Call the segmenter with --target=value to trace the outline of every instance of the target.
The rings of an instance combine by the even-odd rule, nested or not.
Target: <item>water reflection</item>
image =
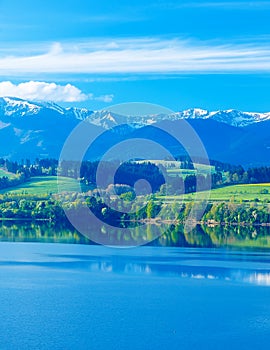
[[[256,273],[251,274],[243,280],[249,283],[257,284],[259,285],[270,286],[270,273],[254,272]]]
[[[258,254],[249,254],[245,252],[233,252],[221,251],[217,254],[211,250],[206,250],[202,252],[197,249],[192,250],[177,248],[175,252],[167,248],[157,248],[159,251],[152,251],[152,256],[144,250],[140,254],[129,251],[128,255],[120,251],[113,255],[108,255],[104,254],[95,256],[76,256],[78,266],[83,267],[87,270],[92,272],[99,273],[126,275],[130,276],[137,275],[152,277],[168,277],[177,279],[211,280],[227,282],[242,283],[270,286],[270,255],[266,253]],[[57,257],[68,259],[68,255],[60,256]],[[72,254],[69,258],[73,259],[75,258]],[[161,256],[161,249],[165,251]]]
[[[45,244],[25,244],[1,243],[0,248],[0,268],[4,267],[18,271],[27,270],[53,270],[86,273],[85,278],[91,278],[98,275],[125,278],[141,278],[143,284],[144,278],[151,279],[168,278],[177,284],[183,281],[193,281],[200,284],[205,282],[212,283],[249,284],[261,286],[270,286],[270,253],[257,251],[244,251],[220,249],[184,248],[148,247],[141,247],[127,250],[108,248],[101,246]]]
[[[242,248],[270,248],[270,227],[264,226],[217,226],[211,227],[198,225],[192,232],[185,233],[183,226],[167,225],[168,226],[148,225],[143,231],[139,225],[135,230],[130,231],[126,230],[124,234],[117,228],[110,230],[108,233],[105,228],[101,226],[97,227],[90,227],[88,237],[83,236],[70,225],[66,224],[56,224],[45,222],[2,221],[0,224],[0,241],[26,242],[30,242],[94,244],[96,241],[105,243],[114,246],[131,246],[142,245],[147,242],[152,241],[148,245],[168,247],[191,247],[210,248],[226,246]]]

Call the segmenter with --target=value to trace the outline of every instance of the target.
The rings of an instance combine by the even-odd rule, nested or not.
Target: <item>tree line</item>
[[[94,189],[86,194],[76,193],[65,193],[54,195],[48,195],[38,196],[30,195],[10,194],[0,195],[0,217],[4,218],[25,219],[38,219],[49,220],[53,222],[67,222],[65,211],[80,217],[86,207],[90,209],[93,214],[103,222],[117,226],[128,225],[132,225],[137,222],[147,219],[157,219],[178,221],[179,223],[183,223],[189,216],[193,203],[173,203],[169,205],[157,200],[151,195],[141,197],[138,201],[133,201],[125,196],[106,197],[106,193],[101,194]],[[242,204],[219,202],[217,203],[209,203],[200,222],[208,224],[223,224],[248,225],[265,224],[270,222],[270,213],[267,203],[259,205],[253,204]]]
[[[98,169],[100,174],[99,181],[103,188],[107,187],[111,184],[119,184],[128,185],[132,187],[141,179],[145,180],[144,184],[140,181],[140,189],[143,193],[148,193],[147,182],[151,187],[153,193],[159,192],[173,195],[176,194],[191,193],[200,190],[208,189],[210,181],[213,188],[234,184],[242,184],[265,183],[270,182],[270,167],[265,167],[250,168],[246,170],[240,165],[236,166],[216,161],[209,162],[215,167],[215,171],[210,175],[192,173],[186,176],[168,176],[162,171],[162,166],[158,166],[150,162],[128,162],[122,163],[115,161],[108,162],[88,161],[84,161],[81,163],[73,161],[62,161],[60,165],[56,159],[37,159],[32,163],[28,160],[23,160],[19,163],[4,159],[0,159],[0,166],[7,171],[16,175],[15,177],[0,176],[0,189],[18,185],[26,181],[35,176],[54,176],[58,174],[64,176],[75,178],[86,184],[96,186],[96,174]],[[185,169],[193,169],[194,167],[190,159],[191,158],[181,159],[181,167]]]

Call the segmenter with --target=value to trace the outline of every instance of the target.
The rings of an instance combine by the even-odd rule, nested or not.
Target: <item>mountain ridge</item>
[[[108,111],[93,111],[83,108],[65,108],[50,102],[33,102],[6,97],[0,99],[0,157],[16,160],[24,159],[49,158],[59,158],[63,146],[67,138],[74,129],[84,119],[91,124],[91,130],[96,130],[102,136],[97,140],[95,149],[87,153],[88,160],[97,160],[111,147],[124,140],[134,138],[149,139],[165,147],[175,156],[181,155],[183,149],[175,144],[169,135],[158,131],[158,126],[168,125],[172,128],[181,128],[186,119],[200,137],[206,149],[210,159],[247,166],[254,166],[269,165],[270,155],[270,112],[268,117],[267,113],[262,114],[237,112],[233,110],[213,112],[199,109],[192,109],[167,115],[125,116]]]
[[[270,120],[270,112],[261,113],[257,112],[244,112],[234,109],[211,111],[198,108],[192,108],[170,114],[166,114],[132,115],[127,116],[115,113],[105,109],[97,111],[90,110],[85,108],[69,107],[62,107],[55,103],[51,102],[36,102],[10,97],[2,97],[0,100],[0,118],[7,117],[20,117],[37,115],[42,111],[58,113],[63,116],[80,120],[88,119],[90,123],[103,127],[107,129],[114,127],[120,124],[128,124],[134,127],[140,127],[154,124],[163,120],[170,120],[172,121],[184,119],[212,119],[222,123],[237,127],[245,127],[257,123],[264,122]]]

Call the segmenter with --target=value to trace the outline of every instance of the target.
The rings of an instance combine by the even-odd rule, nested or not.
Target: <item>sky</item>
[[[49,0],[0,0],[0,96],[12,96],[33,100],[44,100],[53,101],[63,106],[74,106],[85,107],[93,110],[104,109],[115,104],[131,102],[144,102],[158,104],[175,111],[191,108],[201,108],[209,110],[234,109],[245,111],[270,112],[270,1],[239,1],[133,0],[76,0],[55,1]]]

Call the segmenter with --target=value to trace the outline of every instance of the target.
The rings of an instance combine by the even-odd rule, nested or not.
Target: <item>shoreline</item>
[[[254,223],[254,224],[243,222],[238,223],[234,222],[225,222],[209,221],[203,222],[205,221],[190,221],[194,224],[202,226],[213,227],[221,226],[246,227],[270,227],[270,222],[262,223]],[[130,220],[122,220],[121,223],[143,224],[147,224],[159,226],[163,224],[174,225],[184,225],[189,221],[171,220],[162,220],[158,218],[153,219]],[[62,224],[67,222],[59,221],[55,221],[49,218],[6,218],[0,217],[0,222],[10,221],[23,222],[34,222],[32,223],[40,222],[40,223],[44,222],[48,222],[56,224]]]

